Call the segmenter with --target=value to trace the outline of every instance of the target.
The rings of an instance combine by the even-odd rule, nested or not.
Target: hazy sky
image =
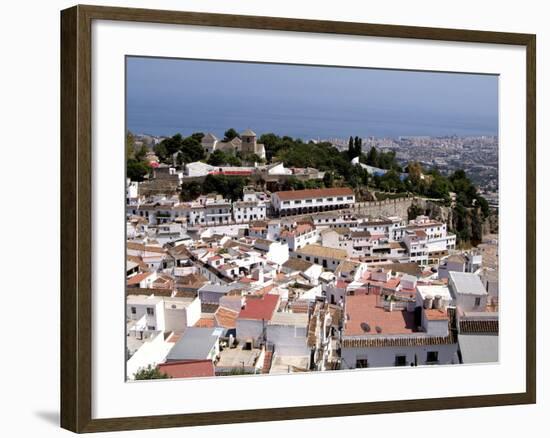
[[[137,133],[168,135],[178,132],[185,134],[197,131],[211,131],[220,136],[229,126],[241,130],[249,127],[259,133],[268,132],[305,138],[363,136],[436,135],[490,135],[498,133],[498,77],[486,75],[400,71],[331,67],[324,67],[144,58],[127,58],[127,128]]]

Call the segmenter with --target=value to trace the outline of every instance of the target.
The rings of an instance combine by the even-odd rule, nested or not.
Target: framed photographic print
[[[525,34],[88,6],[76,6],[61,12],[61,257],[61,427],[77,432],[137,429],[535,403],[536,370],[535,193],[535,35]]]

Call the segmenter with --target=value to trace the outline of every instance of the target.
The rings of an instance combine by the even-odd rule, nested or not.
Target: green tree
[[[488,202],[483,196],[479,195],[478,196],[476,200],[477,200],[477,205],[479,206],[484,218],[488,217],[490,213],[490,210]]]
[[[213,166],[221,166],[225,165],[236,166],[241,166],[242,163],[240,159],[236,156],[234,154],[217,149],[207,158],[207,163]]]
[[[126,139],[125,143],[126,147],[126,159],[134,158],[135,151],[134,150],[134,144],[135,138],[133,134],[128,130],[126,134]]]
[[[199,182],[193,181],[194,182],[184,183],[183,182],[180,194],[180,200],[183,202],[187,202],[195,200],[198,196],[202,194],[202,186]]]
[[[165,143],[163,142],[156,144],[153,148],[153,150],[161,162],[165,162],[169,159],[169,154]]]
[[[139,161],[143,161],[145,158],[148,151],[148,148],[143,144],[139,149],[138,151],[134,153],[134,155],[135,159]]]
[[[236,155],[239,159],[245,162],[250,163],[261,163],[266,161],[261,158],[257,154],[253,153],[244,154],[240,152],[239,151]]]
[[[198,140],[192,136],[182,139],[179,149],[182,155],[182,161],[186,163],[198,161],[205,157],[205,152],[199,140]]]
[[[434,198],[438,198],[443,199],[446,201],[450,200],[449,192],[451,187],[451,185],[447,178],[443,177],[438,172],[431,176],[431,182],[428,189],[428,196]]]
[[[126,173],[127,178],[130,178],[131,181],[135,181],[139,182],[143,181],[145,176],[150,172],[150,168],[147,164],[141,161],[134,159],[127,160]]]
[[[283,182],[282,190],[286,191],[291,190],[300,190],[305,189],[305,185],[303,181],[299,180],[295,177],[293,176],[288,177],[290,178],[285,179],[284,184]]]
[[[372,146],[367,155],[367,164],[371,166],[376,167],[378,166],[378,152],[376,148],[377,147]]]
[[[159,144],[163,145],[166,151],[166,157],[171,157],[175,153],[181,150],[183,139],[182,134],[178,133],[173,136],[165,139]]]
[[[234,201],[242,198],[244,187],[250,182],[247,178],[236,176],[216,175],[208,174],[202,185],[202,192],[206,194],[209,193],[217,193],[221,195],[225,198],[228,198]]]
[[[352,136],[350,136],[348,144],[348,153],[349,159],[353,159],[355,155],[354,140]]]
[[[354,140],[354,157],[356,156],[360,156],[362,152],[362,139],[356,136]]]
[[[194,132],[190,137],[197,140],[197,141],[201,142],[203,137],[206,135],[202,132]]]
[[[239,136],[238,132],[235,129],[231,128],[224,132],[224,140],[225,142],[230,141]]]
[[[325,186],[325,187],[329,188],[333,187],[334,183],[334,173],[331,171],[326,171],[323,177],[323,183]]]
[[[161,372],[157,367],[153,367],[149,364],[147,367],[139,369],[134,375],[134,380],[144,380],[163,379],[167,379],[171,377],[167,374]]]

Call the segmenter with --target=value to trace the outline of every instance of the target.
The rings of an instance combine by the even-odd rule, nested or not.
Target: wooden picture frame
[[[88,6],[76,6],[61,12],[61,288],[61,426],[74,432],[90,432],[266,421],[418,411],[536,403],[536,161],[535,142],[536,80],[535,75],[536,35],[526,34],[355,23],[267,17]],[[94,20],[106,20],[303,32],[482,43],[525,46],[527,57],[526,70],[527,86],[525,91],[526,107],[527,182],[526,241],[526,318],[526,391],[522,393],[344,404],[188,414],[99,419],[92,419],[92,288],[91,250],[92,244],[92,204],[91,109],[92,105],[91,82],[92,57],[91,48],[91,25]]]

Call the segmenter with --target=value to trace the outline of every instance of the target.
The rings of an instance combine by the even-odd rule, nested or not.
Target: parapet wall
[[[352,209],[357,212],[360,213],[375,217],[380,216],[398,216],[406,219],[408,216],[408,211],[413,203],[417,205],[421,203],[422,199],[411,197],[407,198],[391,199],[380,201],[371,201],[355,203]]]

